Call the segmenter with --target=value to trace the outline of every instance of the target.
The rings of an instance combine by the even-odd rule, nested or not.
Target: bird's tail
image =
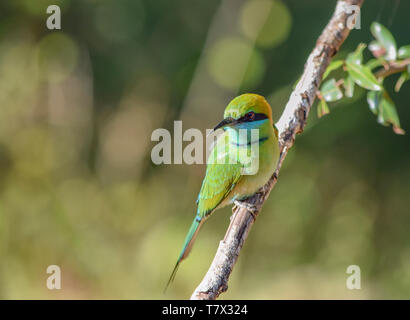
[[[180,262],[188,256],[191,250],[199,230],[203,222],[203,218],[198,215],[197,215],[192,223],[184,242],[183,248],[178,259],[176,264],[172,272],[170,277],[164,290],[164,294],[167,289],[169,285],[174,279],[179,266]]]

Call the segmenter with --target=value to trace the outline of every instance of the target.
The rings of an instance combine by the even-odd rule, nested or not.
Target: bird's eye
[[[246,118],[249,120],[253,120],[255,118],[255,114],[252,110],[250,113],[249,111],[246,115]]]

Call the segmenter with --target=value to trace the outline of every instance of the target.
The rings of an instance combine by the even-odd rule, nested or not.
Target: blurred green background
[[[229,224],[230,207],[219,211],[203,226],[191,255],[181,266],[174,282],[166,294],[162,293],[195,212],[195,202],[205,170],[205,165],[153,165],[150,158],[152,131],[157,128],[172,129],[174,120],[183,120],[183,128],[211,128],[221,119],[226,104],[239,93],[254,92],[268,97],[277,120],[309,54],[334,9],[336,1],[264,0],[4,0],[0,5],[0,298],[5,299],[124,299],[161,299],[188,298],[203,277]],[[410,137],[394,135],[391,129],[379,125],[367,106],[364,90],[356,89],[355,97],[330,104],[331,114],[317,120],[315,107],[311,112],[306,130],[297,139],[285,162],[278,182],[250,234],[231,277],[228,291],[220,298],[259,299],[309,298],[314,299],[410,298]],[[410,43],[410,1],[366,0],[361,15],[361,30],[353,30],[338,56],[343,57],[359,43],[371,41],[369,24],[376,19],[392,31],[399,46]],[[385,84],[396,103],[403,129],[410,133],[410,83],[405,83],[399,95],[392,92],[397,75]],[[51,291],[46,288],[46,267],[54,264],[62,268],[62,289]],[[46,9],[49,4],[58,4],[62,11],[62,30],[48,30]],[[361,267],[361,290],[348,290],[346,268],[353,263]],[[366,48],[365,59],[371,58]]]

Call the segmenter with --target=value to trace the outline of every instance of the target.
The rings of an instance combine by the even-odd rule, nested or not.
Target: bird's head
[[[226,108],[224,114],[224,119],[213,129],[216,130],[220,128],[231,127],[238,127],[258,121],[268,121],[271,125],[273,124],[272,115],[272,111],[270,106],[264,97],[256,94],[242,94],[231,101]]]

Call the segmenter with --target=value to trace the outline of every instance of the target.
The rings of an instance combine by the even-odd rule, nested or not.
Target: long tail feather
[[[203,219],[198,215],[197,215],[192,223],[184,242],[183,248],[178,259],[176,264],[172,272],[170,277],[164,290],[164,294],[165,293],[169,285],[174,279],[179,266],[180,262],[188,256],[191,250],[201,225],[202,225]]]
[[[167,283],[164,289],[163,293],[165,294],[171,282],[173,282],[174,279],[180,263],[181,261],[182,260],[178,260],[175,266]]]

